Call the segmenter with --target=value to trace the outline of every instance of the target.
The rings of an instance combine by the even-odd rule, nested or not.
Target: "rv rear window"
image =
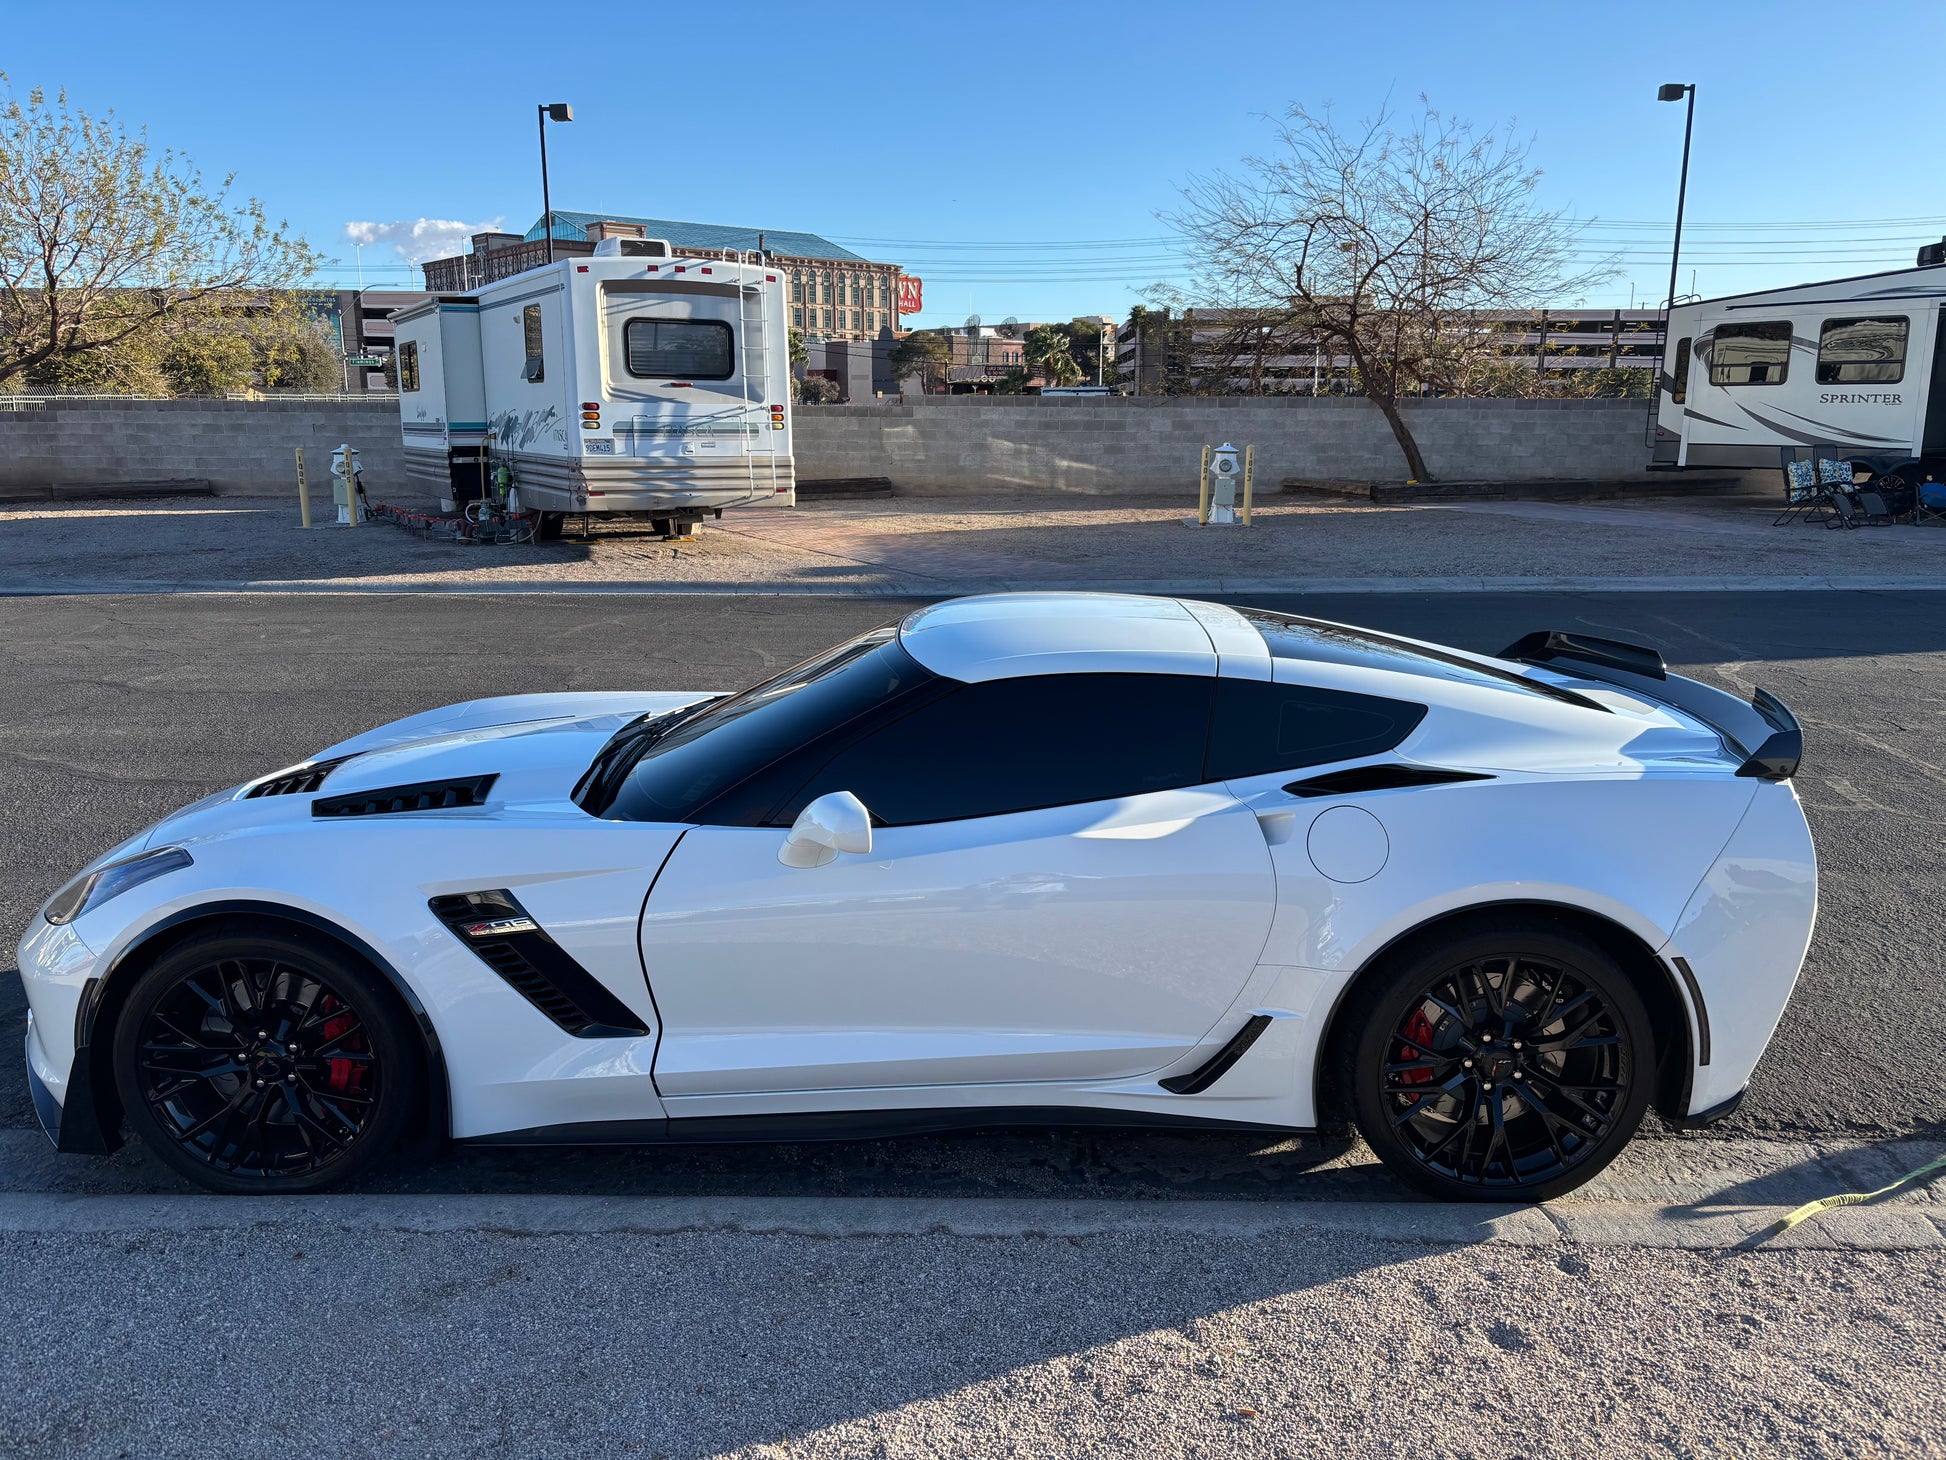
[[[418,346],[416,341],[406,341],[398,347],[398,371],[399,387],[402,392],[416,392],[421,388]]]
[[[1791,337],[1791,322],[1786,320],[1719,325],[1714,332],[1711,350],[1710,383],[1717,386],[1766,385],[1783,383],[1787,377]]]
[[[733,373],[733,337],[731,327],[722,321],[639,318],[628,320],[624,328],[624,352],[628,374],[639,378],[728,379]]]
[[[1671,394],[1672,403],[1680,405],[1686,403],[1690,369],[1690,360],[1693,337],[1685,337],[1679,340],[1674,353],[1674,370]]]
[[[530,304],[523,309],[522,322],[524,349],[523,379],[531,383],[538,383],[544,380],[544,360],[541,310],[539,304]]]
[[[1903,378],[1909,323],[1907,316],[1827,319],[1822,323],[1816,374],[1818,384],[1895,383]]]

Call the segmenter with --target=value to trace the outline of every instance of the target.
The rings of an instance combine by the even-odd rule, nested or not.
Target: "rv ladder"
[[[768,418],[769,361],[767,293],[762,285],[765,262],[762,252],[737,252],[740,342],[739,349],[744,404],[740,422],[749,487],[754,496],[758,486],[753,456],[758,442],[763,442],[769,455],[771,497],[778,491],[775,443],[766,430]],[[750,385],[753,369],[759,382],[755,406],[759,418],[753,426],[750,420],[752,405]],[[754,264],[758,282],[754,289],[743,276],[744,266]]]

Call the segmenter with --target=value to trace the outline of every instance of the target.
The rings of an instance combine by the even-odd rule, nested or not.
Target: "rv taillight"
[[[778,277],[774,275],[765,275],[765,282],[776,282]]]
[[[589,272],[589,266],[582,265],[584,266],[576,266],[576,271],[580,273],[585,273]]]
[[[674,273],[682,273],[686,272],[686,266],[674,266]]]
[[[712,270],[708,267],[703,267],[698,271],[703,274],[711,274]]]
[[[584,402],[580,404],[583,412],[598,412],[600,408],[599,402]]]

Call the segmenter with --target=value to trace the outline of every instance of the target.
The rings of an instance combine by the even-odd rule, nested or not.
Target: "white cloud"
[[[345,237],[348,242],[363,246],[390,244],[399,257],[410,264],[464,252],[469,238],[475,233],[501,231],[505,217],[471,223],[458,220],[422,218],[390,222],[352,221],[345,224]]]

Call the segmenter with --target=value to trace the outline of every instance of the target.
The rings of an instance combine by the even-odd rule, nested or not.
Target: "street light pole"
[[[554,261],[551,204],[549,190],[546,145],[546,123],[551,119],[557,122],[570,122],[574,119],[571,105],[563,103],[537,105],[540,147],[541,178],[543,189],[545,252],[546,262],[550,264]]]
[[[1659,87],[1657,98],[1660,102],[1687,101],[1687,106],[1678,199],[1675,221],[1668,291],[1665,303],[1664,324],[1664,352],[1666,356],[1667,313],[1673,306],[1677,284],[1681,234],[1686,200],[1687,171],[1689,165],[1696,87],[1692,84],[1666,84]]]

